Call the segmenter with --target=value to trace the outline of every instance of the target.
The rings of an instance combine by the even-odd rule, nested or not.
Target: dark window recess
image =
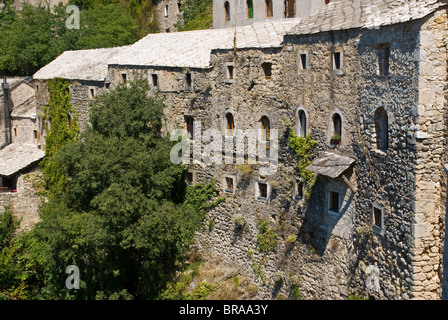
[[[250,17],[250,19],[254,17],[253,6],[253,1],[251,0],[247,0],[247,15],[249,19]]]
[[[226,1],[224,5],[225,13],[225,21],[229,21],[230,19],[230,5],[228,1]]]
[[[265,0],[266,10],[266,16],[269,17],[273,17],[273,7],[272,0]]]
[[[381,45],[378,51],[378,59],[379,75],[382,76],[387,76],[389,75],[390,63],[390,47],[387,45]]]
[[[300,69],[303,70],[307,70],[307,55],[305,54],[301,54],[299,55],[300,61]]]
[[[297,182],[296,187],[296,198],[302,198],[303,196],[303,182]]]
[[[272,71],[272,63],[263,63],[263,66],[262,64],[265,79],[267,80],[271,79]]]
[[[340,208],[339,207],[339,194],[338,192],[330,191],[329,208],[329,210],[335,212],[339,212]]]
[[[153,74],[151,75],[152,79],[152,83],[153,87],[158,87],[159,84],[158,80],[158,76],[157,74]]]
[[[187,132],[191,140],[192,139],[194,138],[194,118],[192,117],[187,117],[185,118],[186,124]]]
[[[290,18],[296,17],[295,16],[295,0],[285,0],[285,17]]]
[[[227,177],[225,178],[226,184],[226,191],[229,192],[233,192],[234,190],[233,182],[233,178],[229,177]]]
[[[378,228],[382,228],[382,210],[378,208],[374,208],[374,226],[377,226]]]
[[[191,89],[192,87],[192,77],[191,73],[187,72],[189,73],[186,73],[185,80],[185,84],[187,89]]]
[[[228,79],[231,80],[233,80],[234,76],[234,67],[230,65],[228,66],[227,67],[228,75]]]
[[[258,188],[259,193],[258,194],[259,198],[267,198],[267,184],[265,183],[258,183]]]
[[[337,70],[341,70],[342,68],[342,53],[340,52],[335,52],[333,53],[334,61],[334,69]]]
[[[189,185],[192,185],[193,183],[193,173],[188,171],[185,174],[186,183]]]

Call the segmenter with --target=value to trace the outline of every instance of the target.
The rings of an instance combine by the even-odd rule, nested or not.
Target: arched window
[[[375,111],[374,118],[374,125],[376,137],[376,148],[383,151],[386,151],[388,147],[388,117],[387,113],[385,109],[381,107],[380,107]]]
[[[332,117],[332,121],[331,126],[332,124],[331,140],[331,144],[341,144],[342,138],[342,119],[339,113],[334,113]]]
[[[225,21],[229,21],[230,19],[230,5],[228,1],[227,0],[224,4],[225,17]]]
[[[234,131],[234,118],[232,114],[231,113],[227,113],[226,116],[226,135],[230,136],[233,135]]]
[[[272,0],[265,0],[266,8],[266,16],[269,17],[273,17],[273,9]]]
[[[260,120],[261,138],[261,139],[265,141],[269,141],[270,135],[270,122],[268,117],[266,116],[262,116]]]
[[[246,1],[247,7],[247,17],[250,19],[254,17],[253,6],[253,2],[252,0],[248,0]]]
[[[306,137],[307,133],[307,129],[306,127],[307,123],[306,114],[304,110],[299,110],[298,115],[298,136],[301,137]]]

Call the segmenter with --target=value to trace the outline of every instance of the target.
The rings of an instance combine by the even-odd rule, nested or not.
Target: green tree
[[[120,86],[106,94],[98,96],[91,107],[91,125],[79,141],[62,146],[53,157],[55,165],[64,178],[60,180],[59,188],[42,207],[41,214],[42,221],[38,223],[33,231],[33,237],[45,251],[36,251],[45,265],[40,264],[43,297],[62,299],[138,299],[155,298],[172,275],[176,261],[188,250],[189,244],[204,216],[206,209],[219,202],[208,202],[215,192],[212,184],[187,187],[184,181],[184,168],[171,162],[169,153],[173,144],[168,137],[162,135],[164,105],[156,98],[147,96],[149,85],[145,80],[133,81],[129,87]],[[69,265],[78,265],[81,275],[81,290],[68,291],[63,285],[67,276],[64,269]]]

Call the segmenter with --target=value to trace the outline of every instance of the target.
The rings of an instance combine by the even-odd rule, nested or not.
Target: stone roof
[[[10,176],[18,172],[34,163],[44,158],[45,152],[37,148],[36,144],[24,144],[12,143],[0,150],[0,176]]]
[[[445,1],[435,0],[336,0],[323,7],[316,13],[302,20],[286,34],[290,35],[298,35],[313,34],[323,32],[361,28],[367,28],[371,29],[383,26],[401,23],[420,19],[430,14],[442,6],[446,5]]]
[[[37,117],[36,99],[34,95],[26,101],[21,104],[13,109],[11,112],[11,118],[23,118],[36,119]]]
[[[340,155],[330,152],[324,152],[320,157],[313,161],[311,165],[306,168],[308,170],[317,174],[329,177],[334,179],[338,177],[356,161],[354,159],[346,156]]]
[[[213,49],[219,49],[246,48],[258,48],[281,47],[283,40],[283,36],[301,19],[282,19],[278,20],[268,21],[251,24],[252,25],[229,28],[201,30],[181,32],[150,34],[126,49],[122,50],[119,54],[110,60],[110,65],[127,65],[150,66],[205,68],[210,66],[210,54]]]
[[[46,80],[58,77],[70,80],[104,81],[108,73],[108,68],[109,60],[120,51],[126,49],[126,45],[125,47],[120,47],[97,49],[66,51],[54,60],[42,68],[33,75],[34,79]]]
[[[235,42],[237,48],[263,47],[280,47],[285,33],[297,23],[299,19],[281,19],[281,20],[262,22],[247,26],[233,28],[200,30],[183,32],[150,34],[130,46],[87,50],[67,51],[32,75],[34,79],[48,80],[57,77],[72,80],[82,80],[103,81],[107,75],[108,65],[127,65],[150,66],[177,67],[205,68],[209,66],[211,50],[216,49],[232,49]],[[236,32],[236,43],[234,40]]]

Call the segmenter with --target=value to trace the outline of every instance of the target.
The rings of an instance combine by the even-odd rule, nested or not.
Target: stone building
[[[34,75],[38,105],[45,105],[48,98],[45,81],[55,77],[69,79],[73,103],[84,126],[88,123],[88,105],[97,92],[123,84],[137,77],[145,77],[152,86],[152,92],[164,96],[169,131],[179,128],[192,135],[190,143],[199,156],[207,154],[208,129],[212,129],[219,142],[238,140],[237,130],[264,130],[257,140],[259,145],[269,146],[269,159],[251,164],[249,146],[243,152],[247,159],[240,163],[236,161],[241,154],[235,148],[214,158],[218,162],[210,166],[202,161],[188,165],[187,183],[214,181],[221,195],[226,195],[226,201],[208,213],[203,229],[196,236],[195,245],[203,254],[220,263],[235,266],[258,286],[257,298],[289,297],[293,286],[299,281],[302,299],[343,299],[355,294],[381,299],[446,299],[446,266],[444,254],[446,203],[446,120],[447,2],[435,0],[335,0],[309,11],[311,15],[287,19],[281,16],[253,23],[243,22],[235,27],[226,28],[216,19],[218,29],[148,35],[134,45],[118,48],[66,52]],[[306,198],[307,182],[301,178],[289,139],[291,128],[299,136],[309,136],[316,141],[313,162],[308,168],[316,177],[310,199]],[[263,250],[257,240],[262,232],[269,232],[277,240]],[[221,0],[215,0],[214,15],[225,15],[226,8]],[[278,140],[278,155],[274,150]]]
[[[0,140],[1,144],[0,149],[0,212],[3,212],[5,207],[10,207],[13,214],[21,220],[20,230],[31,228],[38,219],[37,209],[41,199],[35,195],[32,182],[33,178],[40,175],[39,162],[44,156],[44,128],[42,119],[38,114],[34,88],[26,79],[20,78],[5,79],[2,85],[0,111],[2,115],[0,129],[2,134]]]

